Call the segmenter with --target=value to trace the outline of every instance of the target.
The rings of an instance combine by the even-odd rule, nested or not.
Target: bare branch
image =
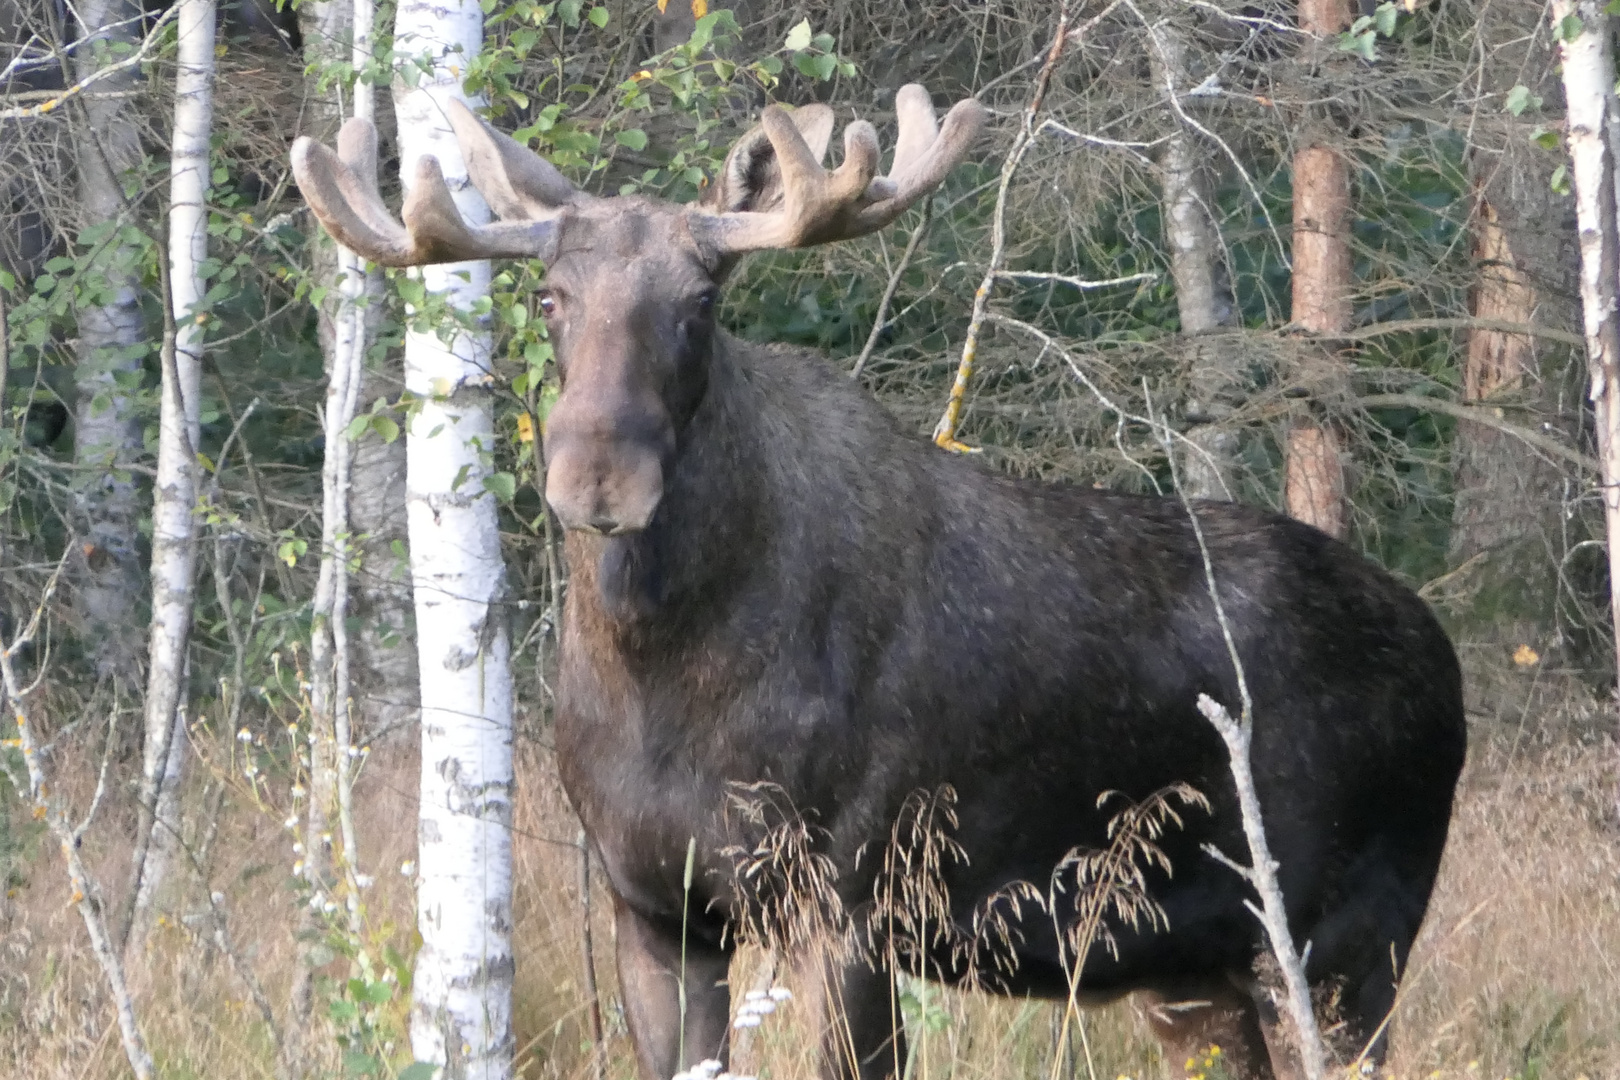
[[[135,52],[121,60],[98,69],[94,73],[53,95],[38,105],[0,109],[0,121],[32,119],[47,115],[96,84],[122,72],[145,62],[162,37],[161,31],[177,14],[179,9],[178,5],[169,7],[153,25]]]

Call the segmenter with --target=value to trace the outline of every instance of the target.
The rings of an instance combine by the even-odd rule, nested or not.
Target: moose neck
[[[647,530],[610,538],[576,531],[567,534],[564,551],[570,575],[569,602],[572,632],[612,636],[623,645],[650,644],[687,631],[725,607],[726,595],[763,556],[768,536],[762,525],[771,501],[763,490],[767,399],[750,382],[739,359],[749,346],[722,333],[715,336],[706,393],[678,438],[677,457],[659,508]]]

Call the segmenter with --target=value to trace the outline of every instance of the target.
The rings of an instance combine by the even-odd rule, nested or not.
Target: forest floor
[[[1476,726],[1444,865],[1397,1007],[1386,1074],[1404,1080],[1603,1080],[1620,1077],[1620,824],[1616,820],[1617,752],[1602,720],[1611,711],[1588,706],[1582,723],[1484,722]],[[55,849],[8,791],[4,852],[10,872],[0,910],[0,1074],[19,1080],[98,1080],[127,1076],[111,1009]],[[584,1009],[578,825],[560,792],[548,750],[531,742],[522,748],[515,830],[515,1022],[522,1077],[595,1080]],[[299,1041],[324,1076],[344,1069],[333,1030],[347,961],[334,957],[303,1024],[290,1021],[300,933],[310,933],[307,911],[289,882],[296,855],[285,826],[287,791],[231,779],[204,860],[209,890],[223,893],[230,943],[262,985],[281,1038]],[[163,1077],[256,1080],[278,1076],[270,1028],[217,943],[199,878],[195,874],[130,964],[139,1012]],[[925,1017],[909,1080],[998,1080],[1016,1077],[1157,1080],[1187,1076],[1184,1062],[1165,1062],[1129,1000],[1088,1013],[1062,1068],[1052,1067],[1059,1009],[1054,1004],[912,988],[910,1002]],[[411,884],[400,869],[414,852],[415,761],[410,746],[375,753],[360,778],[356,799],[363,867],[377,879],[366,891],[364,947],[373,959],[390,949],[409,957],[414,941]],[[815,1056],[791,1002],[764,1023],[737,1069],[781,1080],[814,1075]],[[605,1078],[630,1080],[635,1070],[616,999],[610,918],[597,880],[591,934],[606,1030]],[[123,892],[134,816],[125,807],[108,806],[84,843],[109,897]],[[59,792],[82,808],[93,788],[96,752],[55,754]],[[406,996],[398,993],[371,1012],[376,1033],[405,1062]],[[187,797],[199,839],[225,773],[197,769]],[[745,950],[732,984],[755,986],[768,959]],[[1197,1063],[1206,1080],[1221,1080],[1219,1071]]]

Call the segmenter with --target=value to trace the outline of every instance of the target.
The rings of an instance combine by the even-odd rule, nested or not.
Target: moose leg
[[[1273,1074],[1267,1046],[1254,1001],[1248,994],[1218,977],[1159,986],[1140,995],[1139,1006],[1163,1046],[1165,1060],[1174,1074],[1190,1061],[1189,1074],[1205,1072],[1204,1063],[1216,1046],[1226,1075],[1243,1080],[1270,1080]]]
[[[626,1015],[643,1080],[666,1080],[708,1057],[726,1060],[729,1026],[729,988],[726,982],[729,953],[688,937],[684,966],[686,994],[684,1028],[681,1009],[682,944],[678,925],[671,929],[636,913],[620,898],[615,897],[618,972]]]
[[[826,1080],[891,1080],[904,1074],[908,1050],[889,971],[874,970],[862,961],[840,964],[822,961],[806,963],[804,983],[811,992],[813,1014],[821,1026],[822,1074]]]

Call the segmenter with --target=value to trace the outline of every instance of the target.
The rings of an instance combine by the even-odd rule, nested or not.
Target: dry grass
[[[1549,746],[1513,734],[1475,740],[1440,883],[1397,1015],[1390,1074],[1402,1078],[1557,1080],[1620,1076],[1620,849],[1615,842],[1616,752],[1610,738],[1572,736],[1566,723]],[[126,1075],[107,1003],[53,850],[30,835],[13,807],[10,836],[17,876],[0,912],[0,1074],[22,1080],[97,1080]],[[532,746],[522,755],[516,839],[517,1034],[524,1077],[582,1080],[593,1076],[584,1006],[576,823],[557,785],[548,752]],[[194,882],[134,967],[143,1021],[164,1077],[257,1080],[277,1074],[268,1034],[240,982],[209,938]],[[283,1025],[296,970],[299,912],[287,879],[293,856],[277,807],[255,808],[239,789],[226,802],[207,861],[212,887],[226,894],[233,940],[261,979]],[[1059,1009],[1055,1005],[948,992],[907,982],[904,997],[919,1043],[914,1077],[984,1080],[1047,1074],[1057,1040]],[[408,881],[397,870],[413,851],[415,760],[410,747],[397,747],[369,762],[358,792],[365,867],[378,877],[368,894],[369,939],[409,953],[413,915]],[[1069,1046],[1062,1074],[1104,1080],[1178,1077],[1127,1003],[1087,1013]],[[813,1075],[816,1063],[805,1020],[791,1003],[766,1021],[739,1067],[781,1080]],[[608,1039],[606,1070],[611,1080],[631,1080],[633,1067],[614,993],[611,922],[598,879],[592,924]],[[123,882],[129,823],[109,814],[92,832],[87,852],[108,884]],[[302,1038],[320,1072],[336,1076],[341,1064],[318,1002]],[[740,987],[757,985],[768,958],[750,949],[738,959],[733,980]],[[62,791],[71,799],[85,794],[90,765],[82,776],[64,775]],[[405,1008],[398,1002],[383,1017],[402,1035]],[[207,806],[198,777],[192,806]]]

